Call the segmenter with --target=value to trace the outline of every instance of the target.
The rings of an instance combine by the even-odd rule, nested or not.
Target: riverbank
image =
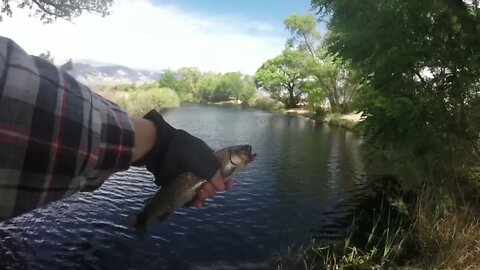
[[[141,89],[134,91],[126,91],[114,90],[107,88],[100,88],[95,91],[106,98],[118,104],[122,109],[126,110],[129,114],[138,116],[142,115],[151,109],[156,108],[160,110],[177,108],[184,104],[202,104],[202,102],[196,101],[182,102],[176,93],[172,90],[168,88],[155,88]],[[242,102],[239,100],[233,100],[217,102],[207,102],[203,104],[241,108],[248,108],[261,110],[276,113],[306,117],[315,121],[322,121],[332,126],[341,127],[353,131],[355,126],[362,120],[360,113],[352,113],[346,114],[330,113],[318,115],[307,108],[285,109],[283,103],[268,97],[256,97],[247,102]]]
[[[323,116],[318,116],[313,112],[305,108],[299,108],[297,109],[293,109],[285,110],[281,112],[289,115],[295,115],[309,118],[315,121],[322,121],[330,125],[330,126],[334,126],[344,128],[348,130],[353,131],[357,124],[362,121],[362,113],[349,113],[345,114],[335,113],[327,113]]]
[[[380,180],[373,194],[361,200],[355,208],[351,225],[342,240],[327,243],[318,241],[314,238],[297,249],[290,249],[275,261],[276,269],[288,270],[333,269],[470,269],[480,269],[480,215],[479,195],[480,187],[478,183],[459,181],[463,186],[452,188],[445,184],[436,186],[428,185],[412,190],[402,190],[399,182],[389,177]]]

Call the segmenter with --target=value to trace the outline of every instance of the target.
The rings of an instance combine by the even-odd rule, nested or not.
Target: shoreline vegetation
[[[361,121],[361,113],[350,112],[345,114],[328,112],[328,108],[323,109],[321,115],[318,115],[307,107],[286,109],[282,103],[269,97],[259,97],[261,96],[252,97],[249,101],[231,100],[212,102],[201,102],[198,100],[192,100],[182,103],[174,90],[167,88],[139,86],[140,90],[134,90],[136,87],[130,85],[126,86],[120,85],[118,86],[103,86],[95,88],[97,93],[115,103],[132,115],[139,116],[143,115],[151,109],[166,110],[177,108],[185,104],[202,104],[254,109],[261,110],[268,112],[309,118],[314,121],[326,123],[331,126],[344,128],[350,131],[354,131],[355,126]],[[120,90],[124,87],[131,87],[130,91]]]
[[[361,151],[365,157],[365,167],[381,168],[382,172],[394,175],[394,179],[380,178],[378,189],[383,198],[367,208],[375,211],[367,213],[365,219],[360,216],[353,217],[351,229],[345,235],[345,240],[337,243],[322,243],[314,239],[302,248],[281,255],[274,269],[480,269],[480,45],[480,7],[477,0],[405,0],[401,1],[327,0],[311,0],[311,7],[315,14],[292,14],[284,20],[285,29],[290,33],[282,52],[262,64],[253,76],[232,72],[223,73],[201,72],[197,68],[185,67],[176,71],[164,70],[159,81],[143,85],[122,85],[98,89],[98,93],[111,100],[133,115],[141,115],[153,108],[165,109],[177,107],[185,103],[214,103],[236,100],[246,107],[289,114],[298,114],[355,130],[362,139]],[[71,20],[86,11],[107,17],[112,1],[24,1],[17,7],[33,9],[43,22],[51,23],[60,18]],[[12,17],[12,9],[8,0],[3,2],[0,13]],[[364,112],[368,117],[358,120],[358,115],[344,115],[352,111]],[[72,69],[72,60],[61,67],[65,70]],[[327,113],[323,108],[327,102],[333,113]],[[258,89],[271,96],[255,95]],[[51,61],[51,54],[39,55]],[[309,111],[293,109],[305,106]],[[326,23],[319,27],[318,22]]]
[[[351,229],[339,243],[323,243],[315,240],[300,248],[281,255],[274,268],[291,270],[330,269],[480,269],[480,91],[480,61],[474,61],[480,54],[480,35],[473,26],[480,15],[480,9],[464,2],[465,8],[455,9],[433,0],[406,0],[402,2],[312,0],[313,4],[321,10],[319,14],[330,19],[328,34],[323,37],[317,31],[317,20],[314,16],[293,14],[285,19],[284,24],[291,35],[281,53],[263,64],[252,77],[238,72],[219,73],[203,72],[191,67],[164,71],[159,81],[143,85],[126,85],[100,89],[100,93],[118,104],[132,114],[140,115],[148,108],[172,108],[188,103],[211,104],[249,108],[310,118],[354,131],[362,138],[361,152],[364,156],[365,166],[394,176],[394,181],[382,178],[379,187],[382,199],[369,206],[363,217],[352,217]],[[386,38],[385,27],[391,25],[392,16],[401,20],[398,24],[410,27],[393,27]],[[386,183],[396,183],[392,193]],[[368,117],[363,118],[353,111],[365,113]],[[360,16],[350,16],[359,10],[363,10]]]
[[[332,243],[323,243],[313,239],[299,248],[289,247],[273,264],[272,269],[292,270],[303,269],[307,270],[314,269],[421,269],[430,268],[453,269],[473,269],[480,265],[480,214],[479,199],[480,189],[478,183],[471,180],[480,177],[480,169],[472,171],[468,177],[455,179],[452,183],[445,183],[436,187],[429,185],[432,175],[425,175],[424,182],[414,184],[408,189],[408,185],[398,179],[397,185],[405,187],[405,191],[389,193],[390,188],[384,186],[376,190],[382,194],[382,199],[371,206],[372,212],[363,212],[363,222],[361,217],[353,217],[350,229],[346,232],[344,241],[339,241]],[[154,84],[139,86],[128,86],[106,87],[96,90],[97,93],[116,103],[130,113],[140,115],[153,108],[162,110],[176,108],[184,104],[203,104],[262,110],[275,113],[305,117],[356,132],[358,125],[364,121],[360,113],[352,113],[344,114],[327,112],[325,108],[314,110],[307,107],[291,109],[285,109],[283,103],[269,97],[252,96],[246,101],[236,100],[216,101],[208,101],[197,99],[181,100],[176,91]],[[397,166],[387,163],[388,170],[395,172],[399,179],[407,177],[406,163]],[[383,157],[377,152],[365,150],[366,155],[372,155],[372,161]],[[362,239],[357,235],[368,234]],[[393,212],[397,213],[395,218],[391,217]],[[416,191],[412,196],[411,190]],[[382,181],[381,185],[389,181]]]

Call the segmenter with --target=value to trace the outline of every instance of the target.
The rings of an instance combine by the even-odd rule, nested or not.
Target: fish
[[[142,239],[146,231],[148,223],[155,218],[162,222],[166,220],[173,212],[182,207],[190,207],[192,203],[200,191],[203,184],[209,181],[190,172],[185,172],[169,182],[158,190],[152,197],[145,202],[145,205],[141,212],[131,217],[130,218],[132,225],[136,232],[138,238]],[[252,151],[252,145],[234,145],[219,150],[213,153],[220,164],[220,173],[224,179],[229,179],[237,172],[253,162],[256,156]]]

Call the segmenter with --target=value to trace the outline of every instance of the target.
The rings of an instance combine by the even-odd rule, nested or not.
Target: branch
[[[357,84],[354,84],[353,88],[347,95],[347,100],[349,104],[352,101],[353,97],[358,90],[359,88],[360,90],[361,84],[359,83],[355,83]]]
[[[56,17],[63,17],[58,15],[58,14],[51,11],[50,11],[43,6],[38,0],[33,0],[31,1],[37,5],[37,7],[38,7],[43,11],[48,14]]]
[[[311,46],[308,42],[306,35],[303,33],[302,32],[302,36],[304,40],[308,50],[309,50],[309,52],[315,60],[316,59],[317,59],[315,52],[314,52],[312,47]]]
[[[418,70],[414,69],[414,72],[419,78],[422,82],[424,84],[428,83],[426,81],[421,75]]]
[[[92,8],[88,6],[79,6],[77,7],[73,5],[69,4],[58,4],[53,2],[49,0],[41,0],[43,1],[36,0],[32,0],[33,3],[40,9],[47,14],[53,16],[61,18],[71,22],[71,16],[74,11],[83,10],[89,12],[94,12],[98,13],[105,14],[103,10],[102,9],[98,9]],[[44,4],[48,6],[53,7],[56,11],[60,11],[60,13],[51,11],[44,6]]]

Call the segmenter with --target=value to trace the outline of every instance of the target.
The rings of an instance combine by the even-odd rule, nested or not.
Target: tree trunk
[[[341,109],[339,105],[336,101],[334,97],[332,95],[328,95],[327,97],[330,105],[331,111],[335,113],[336,112],[341,112]]]
[[[297,104],[296,98],[294,94],[294,88],[292,87],[293,88],[288,88],[289,95],[286,106],[287,109],[294,108],[298,105]]]

